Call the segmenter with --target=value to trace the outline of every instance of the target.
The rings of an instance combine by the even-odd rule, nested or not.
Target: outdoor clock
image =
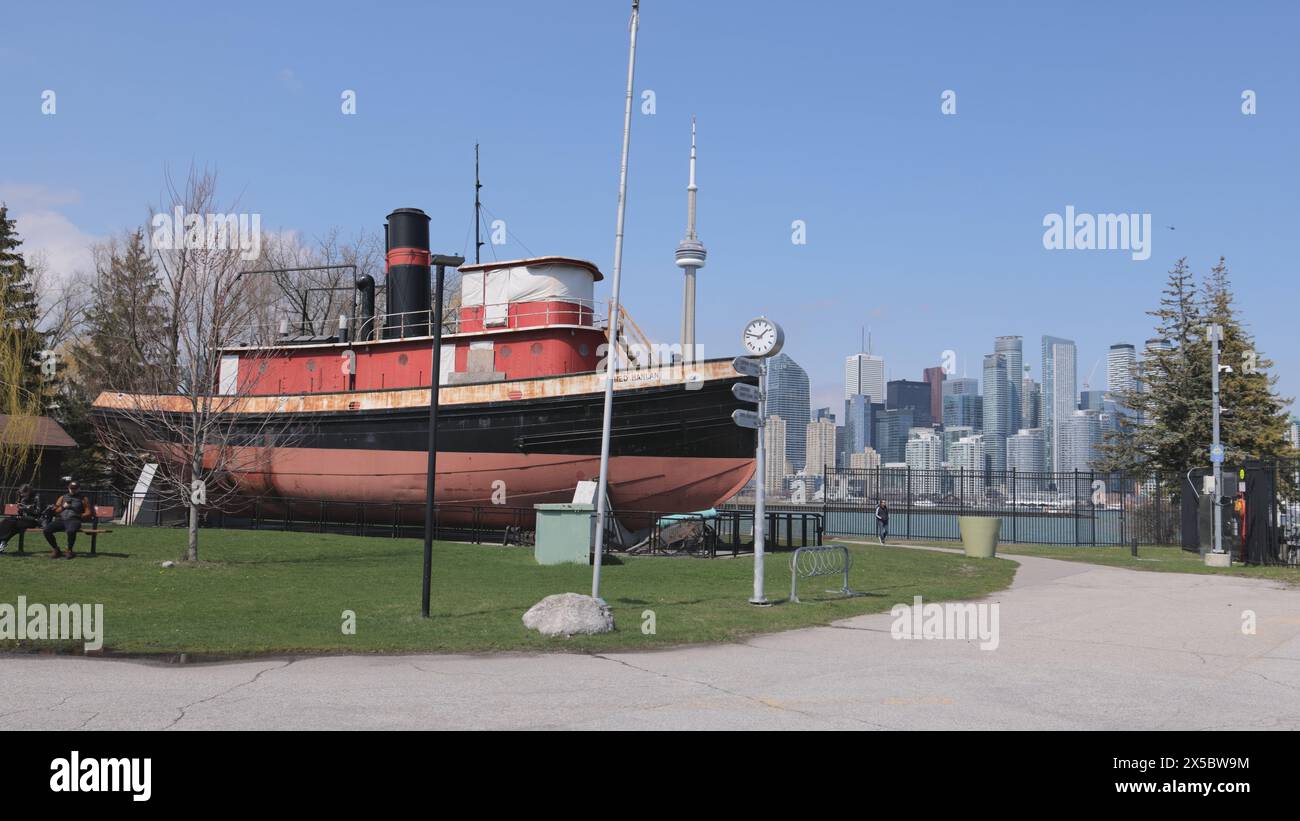
[[[743,348],[748,355],[763,358],[774,356],[781,351],[784,340],[784,333],[779,325],[766,317],[759,317],[750,321],[745,327],[742,339]]]

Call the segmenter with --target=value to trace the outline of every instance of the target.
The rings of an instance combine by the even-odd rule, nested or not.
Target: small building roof
[[[33,417],[15,417],[0,413],[0,442],[47,448],[77,448],[77,444],[55,420],[47,416]]]

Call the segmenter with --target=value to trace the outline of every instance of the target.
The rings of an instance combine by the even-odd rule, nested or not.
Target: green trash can
[[[592,523],[595,505],[588,503],[535,504],[536,518],[535,559],[539,564],[548,565],[568,563],[589,564],[593,532]]]
[[[982,558],[991,558],[995,556],[998,539],[1000,534],[1001,518],[985,516],[959,516],[959,527],[965,555],[969,557]]]

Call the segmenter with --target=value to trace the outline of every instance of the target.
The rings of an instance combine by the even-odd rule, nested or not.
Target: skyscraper
[[[1091,410],[1076,410],[1067,416],[1063,415],[1058,420],[1059,465],[1056,469],[1063,472],[1092,470],[1094,462],[1099,454],[1098,450],[1101,440],[1101,422],[1099,412]]]
[[[827,469],[836,469],[836,427],[832,418],[820,417],[806,425],[806,457],[805,472],[811,474],[820,474]]]
[[[1039,428],[1041,421],[1040,417],[1041,385],[1029,376],[1029,366],[1025,366],[1025,375],[1022,381],[1021,406],[1022,410],[1022,428],[1027,429]]]
[[[1042,338],[1042,372],[1041,425],[1045,433],[1048,449],[1048,460],[1052,470],[1061,470],[1062,461],[1059,455],[1058,428],[1055,422],[1073,414],[1077,408],[1077,351],[1074,341],[1045,335]]]
[[[1134,390],[1136,378],[1136,351],[1133,345],[1126,343],[1119,343],[1110,346],[1107,357],[1107,367],[1108,377],[1107,388],[1114,397],[1119,398],[1125,393]]]
[[[1011,413],[1010,381],[1007,375],[1007,360],[1003,353],[994,353],[983,356],[983,429],[985,453],[989,461],[989,468],[994,471],[1001,471],[1006,469],[1006,439],[1010,435]]]
[[[873,402],[884,402],[886,398],[884,358],[866,353],[856,353],[846,358],[845,369],[845,399],[859,393],[870,396]]]
[[[899,463],[905,461],[905,448],[909,433],[913,425],[913,416],[910,407],[901,409],[885,409],[874,414],[874,447],[884,463]]]
[[[760,477],[764,483],[765,492],[774,494],[783,492],[785,475],[789,472],[788,463],[785,458],[787,426],[785,421],[779,416],[767,416],[763,430],[765,454],[764,476]]]
[[[937,366],[923,369],[923,381],[929,384],[931,401],[930,412],[932,423],[939,423],[942,419],[942,407],[943,385],[947,375],[942,367]]]
[[[784,352],[771,359],[768,366],[767,395],[767,412],[771,415],[779,415],[785,422],[785,440],[784,457],[795,472],[804,467],[806,455],[806,427],[810,420],[810,387],[807,373]]]
[[[1029,487],[1024,483],[1023,475],[1037,473],[1044,470],[1046,455],[1046,441],[1043,431],[1035,428],[1022,430],[1007,439],[1007,469],[1017,471],[1019,487]],[[1036,485],[1033,489],[1040,489]]]
[[[845,441],[843,450],[848,453],[861,453],[865,448],[873,446],[873,414],[876,409],[883,410],[883,405],[874,405],[866,395],[857,394],[845,400]]]
[[[905,447],[905,460],[909,468],[918,472],[912,483],[913,491],[923,494],[935,494],[940,490],[940,470],[942,459],[942,442],[938,435],[924,428],[916,428],[910,434]]]
[[[933,421],[930,414],[931,400],[930,392],[931,387],[928,383],[906,380],[890,380],[886,386],[886,409],[910,408],[913,412],[913,424],[918,427],[928,427]]]
[[[1023,365],[1023,338],[1019,336],[1000,336],[995,338],[994,352],[1002,354],[1006,361],[1006,372],[1009,413],[1008,425],[1006,431],[1009,437],[1023,426],[1021,401]]]
[[[982,399],[979,395],[977,379],[963,377],[944,381],[942,389],[942,424],[946,427],[972,427],[977,432],[981,431],[983,415]]]

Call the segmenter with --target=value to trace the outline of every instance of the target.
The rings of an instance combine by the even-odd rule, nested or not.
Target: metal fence
[[[1141,481],[1119,474],[1090,471],[1046,472],[935,470],[884,468],[826,470],[821,476],[805,477],[805,501],[767,500],[768,509],[785,512],[813,510],[821,512],[826,534],[846,536],[876,536],[876,504],[883,500],[889,508],[889,533],[893,539],[958,540],[960,516],[1000,516],[1002,542],[1077,545],[1177,544],[1180,531],[1180,483],[1177,477],[1152,477]],[[749,509],[745,499],[736,499],[726,509]]]
[[[425,503],[318,500],[271,497],[250,497],[230,499],[223,507],[201,507],[198,524],[205,528],[243,529],[417,539],[424,536]],[[715,557],[721,554],[737,555],[753,551],[753,511],[728,510],[710,514],[657,511],[614,511],[606,543],[611,551],[673,556],[680,555]],[[435,507],[433,529],[434,539],[484,544],[533,545],[535,537],[535,511],[528,507],[437,503]],[[82,489],[95,505],[113,507],[118,518],[129,508],[134,511],[133,525],[158,527],[182,527],[188,523],[189,508],[175,503],[161,503],[108,490]],[[775,550],[822,544],[823,514],[816,511],[768,511],[766,545]],[[66,490],[37,489],[43,506],[51,503]],[[0,489],[4,499],[16,499],[16,488]]]

